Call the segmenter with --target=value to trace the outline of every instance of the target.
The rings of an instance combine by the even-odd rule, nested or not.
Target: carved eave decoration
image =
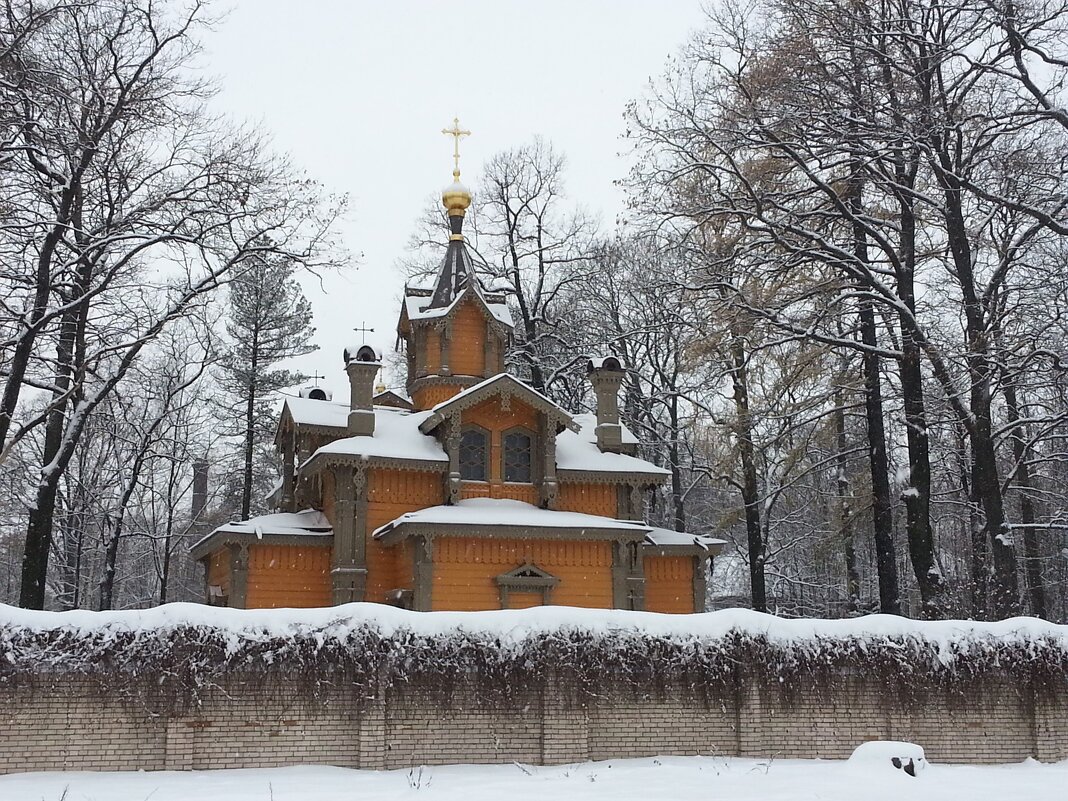
[[[562,483],[604,483],[645,487],[653,487],[662,485],[669,479],[669,475],[636,471],[599,471],[575,470],[556,468],[557,480]]]
[[[302,477],[309,477],[332,467],[374,468],[446,473],[449,466],[447,461],[416,460],[395,457],[369,456],[357,454],[333,453],[324,453],[316,452],[298,468],[298,474]]]
[[[494,397],[499,397],[503,408],[507,409],[511,398],[518,398],[521,402],[546,415],[550,423],[554,424],[556,434],[568,428],[578,434],[580,427],[569,413],[551,401],[508,374],[501,374],[487,380],[483,380],[481,384],[441,404],[419,427],[424,434],[429,434],[447,420],[456,419],[464,411],[474,407]]]
[[[502,322],[495,317],[489,307],[490,302],[503,306],[506,301],[503,295],[487,295],[467,284],[447,308],[442,309],[442,313],[429,317],[412,320],[408,317],[407,304],[403,304],[397,331],[404,332],[414,327],[445,328],[449,326],[454,315],[468,297],[473,298],[487,323],[490,331],[500,337],[505,337],[511,333],[512,327]],[[406,297],[425,297],[420,291],[408,290]],[[425,295],[429,301],[431,293]]]
[[[266,530],[258,534],[251,532],[237,532],[218,530],[213,532],[196,544],[190,551],[192,558],[199,561],[207,558],[221,548],[231,545],[238,545],[246,548],[251,545],[277,545],[319,547],[330,547],[333,542],[333,531],[319,533],[297,534],[273,534]]]
[[[541,526],[532,526],[520,524],[493,525],[452,523],[417,523],[392,521],[374,534],[375,539],[386,545],[392,545],[410,537],[435,538],[453,536],[491,539],[495,538],[516,539],[642,542],[649,530],[636,530],[632,527],[615,529],[610,527],[597,528]]]

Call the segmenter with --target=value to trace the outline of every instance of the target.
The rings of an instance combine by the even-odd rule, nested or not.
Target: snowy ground
[[[658,801],[664,799],[715,801],[892,801],[917,801],[963,799],[970,801],[1043,800],[1063,798],[1068,782],[1068,761],[1049,766],[1034,762],[990,767],[931,765],[914,778],[888,766],[831,761],[725,759],[708,757],[667,757],[656,759],[622,760],[555,767],[505,766],[454,766],[380,772],[318,767],[179,773],[31,773],[0,776],[0,798],[4,801],[288,801],[374,801],[381,799],[417,799],[430,801],[544,801],[547,797],[575,801]]]

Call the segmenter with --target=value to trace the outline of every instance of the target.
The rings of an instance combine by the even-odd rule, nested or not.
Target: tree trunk
[[[58,464],[66,421],[66,410],[69,402],[66,396],[72,384],[73,365],[78,327],[77,305],[62,316],[56,356],[57,362],[52,408],[47,415],[39,481],[34,505],[30,510],[22,568],[20,595],[20,606],[33,609],[44,609],[48,565],[53,533],[58,489],[64,466]]]
[[[970,390],[969,396],[970,418],[964,420],[971,442],[972,464],[972,487],[985,517],[985,537],[990,541],[993,566],[993,579],[991,597],[992,611],[997,618],[1005,618],[1019,613],[1019,593],[1016,558],[1011,535],[1005,524],[1004,501],[997,463],[995,444],[992,432],[991,389],[991,333],[981,298],[976,291],[971,252],[971,244],[962,206],[960,184],[954,173],[955,165],[940,139],[936,137],[931,141],[936,157],[936,175],[942,187],[946,233],[953,268],[962,294],[967,352],[966,356]]]
[[[838,521],[839,535],[842,541],[846,572],[846,586],[847,606],[849,613],[856,614],[860,607],[860,577],[857,563],[852,518],[852,495],[848,475],[848,466],[846,456],[848,444],[845,421],[844,399],[840,387],[834,394],[835,411],[833,416],[837,446],[836,459],[836,488],[838,499]]]
[[[893,511],[888,473],[889,469],[881,389],[880,358],[869,349],[862,356],[865,381],[865,406],[872,494],[872,509],[877,571],[879,580],[880,612],[887,614],[901,614],[898,577],[893,538]],[[878,344],[874,311],[870,301],[864,301],[859,312],[862,341],[872,349]]]
[[[920,348],[908,324],[901,325],[902,355],[900,363],[900,378],[903,401],[909,462],[909,484],[904,493],[906,512],[906,527],[910,559],[922,601],[922,617],[930,619],[941,617],[944,613],[945,584],[935,558],[934,537],[930,522],[931,471],[928,427],[925,408]],[[911,313],[915,313],[914,275],[915,261],[915,220],[911,198],[903,198],[901,202],[901,246],[903,266],[897,277],[898,295]]]
[[[255,406],[257,391],[256,377],[258,372],[260,342],[258,330],[254,332],[250,356],[251,364],[249,374],[251,378],[248,388],[244,422],[245,434],[243,446],[243,471],[241,519],[248,520],[251,514],[251,500],[253,477],[254,436]]]
[[[748,392],[746,357],[744,346],[739,338],[735,338],[731,345],[731,375],[736,416],[735,427],[742,474],[742,496],[745,514],[751,586],[752,609],[766,613],[767,607],[765,567],[766,549],[761,526],[759,487],[754,443],[752,437],[752,423]]]
[[[1024,575],[1031,614],[1040,618],[1047,618],[1047,613],[1038,534],[1034,524],[1036,519],[1032,496],[1033,485],[1029,467],[1027,463],[1026,428],[1020,424],[1020,413],[1014,375],[1005,375],[1003,382],[1007,418],[1012,428],[1011,438],[1014,457],[1017,466],[1014,483],[1019,492],[1020,519],[1025,556],[1025,566]]]
[[[678,395],[673,393],[669,411],[670,417],[669,421],[671,436],[669,447],[669,456],[671,464],[671,486],[673,509],[673,526],[676,531],[682,532],[686,531],[686,517],[682,486],[680,450],[680,440],[678,402]]]

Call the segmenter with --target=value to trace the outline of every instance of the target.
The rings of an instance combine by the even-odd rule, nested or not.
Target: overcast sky
[[[261,122],[273,135],[276,146],[334,192],[350,194],[350,210],[340,232],[357,262],[352,270],[306,289],[314,310],[318,352],[300,360],[299,369],[324,374],[337,399],[348,398],[340,351],[360,337],[351,330],[363,321],[377,330],[367,339],[384,348],[393,348],[402,278],[395,267],[428,197],[450,182],[452,140],[439,132],[456,117],[474,134],[461,145],[463,180],[474,184],[484,159],[542,135],[568,157],[567,194],[598,215],[609,230],[623,202],[612,182],[625,174],[622,112],[627,102],[639,96],[703,18],[701,0],[540,0],[528,3],[509,0],[389,0],[381,3],[362,0],[237,0],[225,21],[207,40],[209,69],[220,78],[220,108],[238,119]]]

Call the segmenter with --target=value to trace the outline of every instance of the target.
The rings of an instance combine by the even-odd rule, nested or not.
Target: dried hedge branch
[[[779,692],[785,704],[804,696],[831,699],[857,676],[880,687],[887,705],[916,705],[935,692],[941,697],[972,699],[988,680],[1006,681],[1021,693],[1049,696],[1068,690],[1068,647],[1054,636],[1004,640],[993,637],[965,637],[936,645],[918,636],[814,637],[781,642],[738,629],[717,637],[660,636],[638,629],[601,632],[565,627],[514,639],[457,629],[430,635],[401,629],[386,636],[370,622],[350,626],[307,628],[287,637],[250,627],[238,631],[205,625],[181,625],[151,629],[34,629],[12,625],[0,625],[0,685],[38,689],[77,677],[103,695],[143,705],[156,712],[187,710],[201,703],[209,692],[230,687],[279,683],[313,703],[341,690],[367,702],[385,689],[398,694],[431,692],[445,705],[461,690],[466,700],[495,706],[512,703],[551,682],[564,689],[570,702],[581,703],[598,696],[656,697],[679,692],[706,705],[730,699],[751,685]]]

